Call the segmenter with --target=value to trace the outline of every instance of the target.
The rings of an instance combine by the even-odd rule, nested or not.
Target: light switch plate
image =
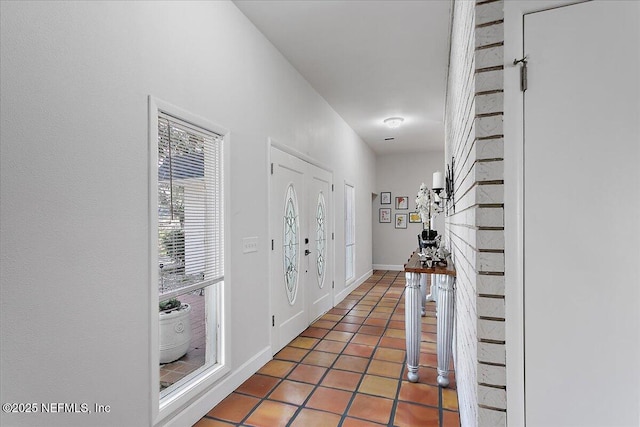
[[[248,253],[257,252],[258,250],[257,243],[258,245],[258,238],[256,237],[245,237],[247,238],[243,238],[243,253]]]

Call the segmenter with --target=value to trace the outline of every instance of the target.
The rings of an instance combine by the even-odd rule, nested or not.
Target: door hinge
[[[335,240],[335,236],[334,232],[332,232],[331,237],[332,240]]]
[[[274,250],[274,239],[272,239],[271,244],[271,250]]]
[[[333,193],[334,189],[334,184],[332,184],[331,186],[331,190]]]
[[[521,59],[514,59],[513,64],[514,66],[520,64],[521,64],[520,73],[520,88],[522,92],[526,91],[528,86],[527,79],[527,66],[528,60],[527,56],[525,56]]]
[[[271,166],[271,175],[275,174],[274,173],[274,163],[271,163],[270,168]]]
[[[275,325],[275,317],[276,316],[272,315],[272,327],[276,326]]]
[[[332,289],[336,288],[335,287],[335,281],[332,281]]]

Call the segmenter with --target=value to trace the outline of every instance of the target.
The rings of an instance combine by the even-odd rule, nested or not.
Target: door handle
[[[311,252],[310,250],[306,249],[304,254],[306,255],[304,256],[308,256]]]

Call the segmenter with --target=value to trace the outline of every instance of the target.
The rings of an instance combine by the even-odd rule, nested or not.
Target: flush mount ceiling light
[[[392,117],[385,119],[383,122],[393,129],[397,128],[403,123],[404,119],[405,118],[399,117]]]

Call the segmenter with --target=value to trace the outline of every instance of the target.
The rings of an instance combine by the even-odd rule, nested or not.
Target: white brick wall
[[[452,251],[457,273],[455,360],[460,412],[462,426],[506,426],[506,381],[504,247],[503,86],[503,0],[485,0],[474,2],[455,0],[445,122],[446,136],[446,159],[455,158],[454,174],[455,212],[450,212],[446,220],[445,235]]]

